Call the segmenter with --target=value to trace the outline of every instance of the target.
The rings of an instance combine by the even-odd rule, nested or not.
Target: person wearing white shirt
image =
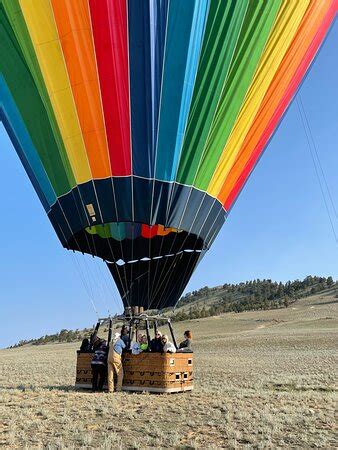
[[[167,335],[163,335],[161,339],[161,341],[163,345],[163,353],[176,353],[176,348],[174,344],[168,340],[168,336]]]

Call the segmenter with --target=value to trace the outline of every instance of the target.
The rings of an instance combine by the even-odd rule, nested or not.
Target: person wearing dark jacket
[[[184,332],[184,338],[185,340],[180,343],[177,352],[184,353],[186,352],[187,353],[193,352],[192,345],[192,335],[191,331],[188,330]]]
[[[84,338],[81,344],[80,351],[81,352],[91,352],[91,347],[90,340],[88,338]]]
[[[107,373],[107,343],[103,340],[99,340],[101,341],[96,341],[95,350],[91,363],[92,373],[92,391],[94,392],[99,391],[103,391],[103,388]]]
[[[128,326],[124,325],[123,325],[121,329],[121,334],[120,332],[121,338],[125,344],[125,348],[127,351],[130,347],[129,329]]]
[[[150,350],[151,352],[155,352],[162,353],[163,351],[163,344],[161,340],[162,336],[162,334],[158,329],[155,335],[155,338],[152,339],[150,343]]]

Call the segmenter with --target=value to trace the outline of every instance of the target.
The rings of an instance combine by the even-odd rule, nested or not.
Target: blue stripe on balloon
[[[203,38],[207,13],[209,5],[209,0],[171,0],[169,10],[167,46],[165,52],[165,65],[164,69],[158,145],[156,163],[156,179],[168,181],[174,181],[189,111]]]
[[[209,9],[209,0],[198,0],[195,9],[194,13],[192,30],[187,61],[187,69],[185,74],[184,87],[182,97],[182,101],[175,148],[175,155],[173,163],[173,171],[170,180],[174,179],[184,136],[186,126],[192,98],[195,80],[198,66],[203,39],[208,9]]]
[[[165,33],[167,18],[168,0],[128,0],[129,44],[130,95],[131,101],[131,129],[133,174],[151,179],[154,175],[155,155],[155,145],[157,137],[157,133],[160,97],[162,75]]]
[[[118,241],[120,241],[124,240],[126,236],[125,225],[124,223],[120,223],[116,222],[118,223],[110,223],[109,225],[110,231],[112,238]]]
[[[150,10],[150,44],[151,66],[152,105],[152,147],[154,151],[156,145],[158,125],[158,120],[160,99],[163,65],[164,49],[167,19],[168,5],[168,0],[149,0]],[[154,158],[152,158],[152,167],[154,167]]]
[[[15,104],[4,78],[0,74],[0,120],[2,120],[23,165],[46,211],[50,210],[50,206],[56,201],[56,195],[45,171],[37,151],[24,124],[23,120]]]
[[[129,54],[130,93],[131,105],[131,129],[132,151],[132,160],[133,174],[141,176],[148,177],[151,172],[151,163],[153,151],[152,144],[152,117],[151,84],[150,43],[150,29],[149,25],[150,19],[149,2],[136,0],[128,0]]]

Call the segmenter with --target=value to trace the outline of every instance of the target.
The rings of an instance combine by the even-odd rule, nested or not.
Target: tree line
[[[33,345],[37,345],[53,343],[67,343],[79,341],[87,337],[92,333],[92,329],[86,328],[82,330],[74,330],[76,331],[71,330],[63,329],[59,332],[54,334],[48,335],[43,336],[39,338],[26,340],[21,340],[16,344],[8,348],[14,348],[23,346],[28,344]]]
[[[302,280],[287,281],[286,283],[279,282],[275,282],[270,279],[248,281],[237,284],[225,284],[221,286],[210,288],[206,286],[198,290],[193,291],[186,294],[181,298],[176,307],[178,310],[173,317],[173,321],[182,321],[190,319],[201,318],[218,315],[229,312],[240,312],[254,310],[262,310],[282,308],[287,307],[298,299],[321,292],[326,289],[334,286],[335,282],[331,276],[327,277],[308,276]],[[191,304],[190,308],[186,308]]]

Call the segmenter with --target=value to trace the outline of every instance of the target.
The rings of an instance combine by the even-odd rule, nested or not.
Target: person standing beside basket
[[[114,390],[114,372],[117,376],[116,393],[122,391],[123,376],[122,353],[126,346],[125,342],[121,338],[119,333],[115,333],[113,341],[109,347],[108,360],[108,392],[113,394]]]

